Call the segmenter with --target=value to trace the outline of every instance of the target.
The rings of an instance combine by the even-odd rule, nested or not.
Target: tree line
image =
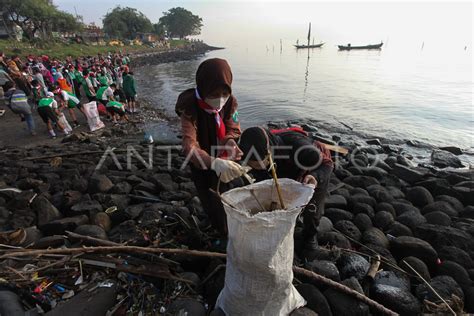
[[[202,23],[202,18],[183,8],[179,7],[173,8],[164,13],[157,23],[153,23],[141,12],[134,8],[117,6],[105,15],[103,19],[103,32],[112,38],[123,39],[135,39],[138,33],[153,33],[161,37],[165,36],[182,39],[187,36],[200,34]],[[28,40],[32,40],[36,37],[44,39],[48,39],[52,38],[53,32],[69,32],[74,33],[80,32],[83,28],[82,18],[60,10],[52,3],[52,0],[0,0],[0,9],[4,23],[12,23],[20,27],[23,32],[24,37]]]

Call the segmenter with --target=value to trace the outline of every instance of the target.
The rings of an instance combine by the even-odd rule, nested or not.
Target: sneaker
[[[73,124],[73,129],[80,127],[81,125],[77,123]]]

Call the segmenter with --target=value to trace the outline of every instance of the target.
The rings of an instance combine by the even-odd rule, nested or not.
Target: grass
[[[152,48],[148,46],[108,46],[97,46],[81,44],[49,43],[45,43],[41,45],[34,45],[28,42],[19,42],[11,40],[0,40],[0,51],[4,53],[7,56],[15,55],[26,56],[30,54],[37,55],[47,55],[53,58],[63,59],[68,56],[72,56],[73,58],[81,56],[96,55],[99,53],[104,54],[111,52],[121,52],[125,53],[142,52],[148,52],[162,50],[164,48]],[[174,48],[184,46],[186,42],[185,40],[171,40],[170,43],[171,48]]]

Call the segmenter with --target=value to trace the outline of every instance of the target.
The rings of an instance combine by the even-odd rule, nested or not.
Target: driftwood
[[[108,254],[112,253],[145,254],[143,253],[154,254],[187,255],[190,256],[217,258],[226,259],[226,254],[204,251],[183,249],[161,248],[152,248],[132,246],[103,246],[99,247],[90,247],[76,248],[54,249],[28,250],[14,250],[10,249],[7,253],[0,255],[0,260],[5,259],[19,257],[49,255],[54,254],[73,255],[87,253],[104,253]],[[295,274],[303,275],[314,281],[319,282],[338,290],[359,300],[379,312],[386,315],[399,315],[360,293],[341,284],[308,270],[298,267],[292,267]]]

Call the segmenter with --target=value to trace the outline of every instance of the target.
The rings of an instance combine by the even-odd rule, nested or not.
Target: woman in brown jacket
[[[232,181],[243,175],[244,171],[242,167],[234,161],[240,160],[242,154],[235,141],[241,133],[237,109],[238,105],[236,99],[232,94],[232,73],[229,64],[223,59],[213,58],[205,61],[199,66],[196,75],[196,88],[188,89],[179,95],[176,105],[176,113],[180,116],[183,136],[182,143],[186,161],[191,162],[192,178],[194,182],[200,199],[204,209],[207,213],[212,224],[224,237],[227,233],[226,216],[221,201],[209,189],[216,190],[219,179],[221,183],[220,188],[221,192],[233,187]]]

